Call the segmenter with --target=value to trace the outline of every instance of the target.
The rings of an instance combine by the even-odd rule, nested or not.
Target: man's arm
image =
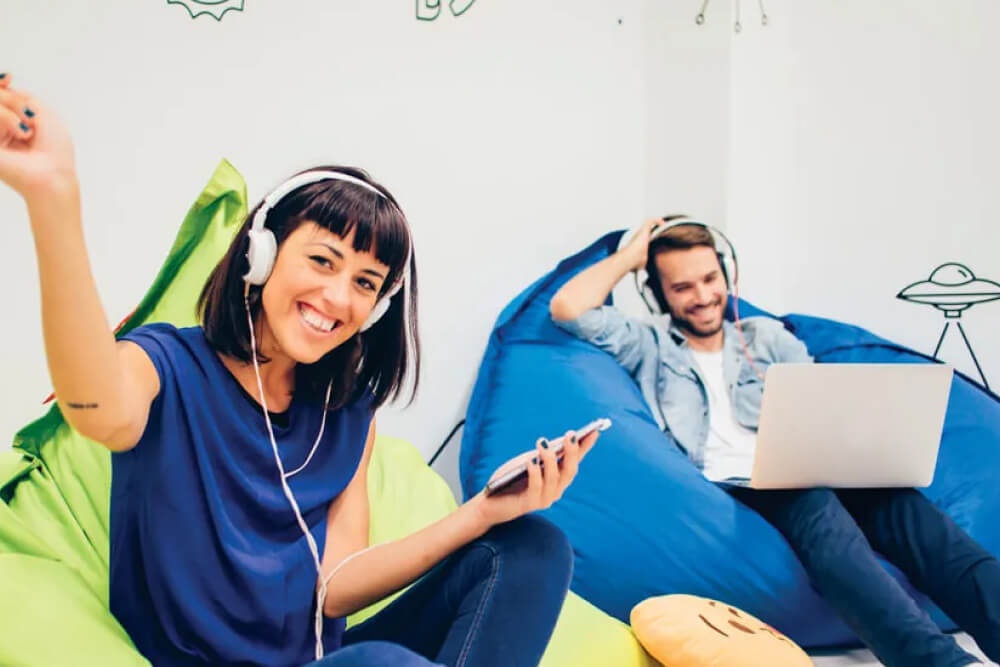
[[[791,332],[780,322],[775,322],[775,334],[769,341],[770,354],[775,363],[811,363],[815,361],[809,353],[806,345]]]
[[[564,322],[577,319],[587,311],[600,307],[616,284],[628,273],[640,269],[646,265],[650,232],[658,220],[649,220],[643,225],[629,244],[612,255],[586,269],[571,279],[555,294],[550,303],[550,315],[555,322]]]
[[[609,257],[586,269],[572,279],[557,292],[550,303],[550,313],[553,320],[559,327],[611,354],[628,373],[634,374],[643,361],[646,351],[657,348],[649,327],[638,321],[629,318],[615,308],[602,306],[612,288],[629,272],[645,265],[650,232],[658,220],[649,220],[638,232],[628,245]]]
[[[788,363],[813,363],[814,359],[809,353],[805,343],[786,330],[782,339],[781,346],[782,346],[781,357]]]

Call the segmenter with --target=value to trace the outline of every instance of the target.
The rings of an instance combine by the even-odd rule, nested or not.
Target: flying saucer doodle
[[[443,0],[416,0],[416,19],[424,21],[433,21],[437,19],[441,13],[441,7]],[[449,0],[449,8],[452,14],[456,17],[463,15],[477,0]]]
[[[969,268],[959,263],[946,263],[935,269],[927,280],[916,282],[905,288],[896,296],[900,299],[932,305],[945,313],[946,318],[960,318],[963,311],[976,304],[1000,299],[1000,284],[993,281],[977,278]]]
[[[193,20],[204,14],[210,15],[218,21],[221,21],[224,15],[230,11],[243,11],[244,5],[244,0],[167,0],[167,5],[174,4],[182,5],[188,12]]]
[[[1000,300],[1000,283],[985,279],[977,278],[969,268],[959,263],[946,263],[937,267],[927,280],[919,281],[908,286],[897,294],[897,298],[908,301],[930,305],[943,312],[946,321],[933,355],[936,359],[953,319],[959,321],[964,311],[976,304]],[[960,332],[985,387],[989,386],[975,353],[960,321],[954,323]]]

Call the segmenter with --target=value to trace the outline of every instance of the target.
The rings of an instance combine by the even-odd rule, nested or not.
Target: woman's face
[[[311,221],[305,221],[281,244],[273,271],[262,291],[263,331],[270,335],[268,342],[277,349],[261,348],[264,354],[273,358],[275,354],[287,355],[294,362],[306,364],[314,363],[358,332],[372,310],[390,268],[378,261],[373,252],[358,252],[353,249],[354,231],[342,238]]]

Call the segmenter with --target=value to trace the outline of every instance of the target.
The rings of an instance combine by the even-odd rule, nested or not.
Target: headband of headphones
[[[268,194],[255,214],[252,225],[252,231],[258,231],[264,229],[265,222],[269,211],[283,198],[300,187],[325,180],[336,180],[354,184],[375,193],[382,199],[386,199],[385,195],[372,185],[351,175],[341,172],[326,170],[315,170],[296,175],[284,182]]]
[[[287,180],[269,193],[255,212],[248,236],[248,248],[247,252],[248,270],[244,277],[248,285],[263,285],[270,275],[277,255],[277,241],[272,231],[266,228],[265,224],[268,214],[281,200],[300,187],[327,180],[335,180],[352,184],[361,187],[374,193],[384,200],[388,201],[386,195],[369,183],[346,173],[329,170],[314,170],[299,174]],[[411,241],[407,259],[399,276],[375,305],[370,316],[361,328],[362,332],[371,327],[388,311],[392,298],[404,287],[408,287],[408,275],[413,253],[413,245]]]

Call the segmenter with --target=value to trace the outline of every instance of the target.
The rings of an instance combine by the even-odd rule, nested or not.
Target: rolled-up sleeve
[[[809,354],[808,349],[805,343],[788,332],[788,339],[784,343],[784,352],[783,356],[791,362],[802,363],[810,363],[814,362],[814,358]]]
[[[804,342],[799,339],[793,334],[782,326],[777,327],[776,334],[772,342],[771,349],[772,357],[776,362],[785,363],[810,363],[814,362],[813,357],[809,354],[808,349]]]
[[[620,365],[631,374],[635,373],[641,364],[646,350],[656,351],[656,343],[648,325],[626,316],[616,308],[609,306],[602,306],[585,312],[576,319],[564,321],[553,320],[556,325],[573,335],[594,345],[612,355]]]

